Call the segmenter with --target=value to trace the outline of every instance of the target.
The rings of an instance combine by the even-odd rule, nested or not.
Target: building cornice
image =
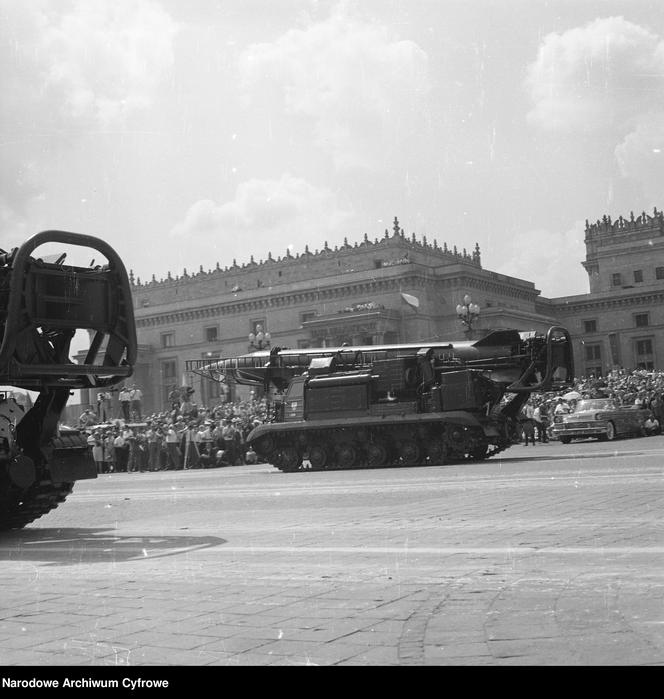
[[[407,271],[403,265],[398,269],[377,270],[371,279],[366,279],[366,273],[345,273],[342,284],[339,276],[331,277],[335,281],[326,286],[311,287],[311,279],[298,285],[302,287],[275,294],[273,289],[267,294],[254,289],[247,293],[247,298],[219,302],[202,306],[159,311],[148,313],[144,307],[135,310],[136,324],[138,328],[152,327],[194,321],[214,320],[239,314],[255,315],[290,306],[315,305],[321,302],[340,301],[347,297],[366,296],[368,300],[386,293],[421,289],[431,285],[442,291],[463,289],[465,293],[475,291],[509,297],[518,300],[532,302],[539,293],[532,285],[514,284],[515,280],[459,265],[452,269],[447,269],[443,274],[432,276],[429,268],[412,263]]]
[[[581,312],[600,311],[636,306],[664,304],[664,288],[655,290],[642,290],[637,293],[605,296],[597,295],[587,295],[583,297],[569,297],[557,299],[551,299],[552,307],[557,313],[564,315],[573,315]]]

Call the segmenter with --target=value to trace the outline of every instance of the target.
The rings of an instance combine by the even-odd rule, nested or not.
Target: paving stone
[[[526,465],[513,458],[473,466],[472,470],[456,466],[366,473],[322,473],[317,481],[297,479],[297,491],[273,503],[276,479],[241,475],[250,471],[239,467],[233,480],[205,473],[170,476],[164,483],[182,483],[181,478],[199,478],[200,497],[168,494],[168,513],[158,499],[141,501],[141,519],[127,522],[99,507],[92,494],[122,481],[80,483],[88,499],[70,501],[14,540],[37,539],[43,530],[51,541],[55,528],[80,532],[75,564],[43,542],[28,561],[12,559],[6,544],[0,574],[4,602],[0,615],[0,661],[6,665],[194,666],[277,665],[559,665],[664,664],[664,601],[661,461],[664,441],[646,458],[605,458],[573,460],[558,446],[546,450],[558,458]],[[104,531],[103,547],[117,547],[115,560],[83,551],[94,544],[84,527]],[[219,540],[232,536],[234,549],[196,544],[210,538],[212,531]],[[138,547],[151,536],[159,555],[145,558]],[[639,443],[621,440],[617,447]]]

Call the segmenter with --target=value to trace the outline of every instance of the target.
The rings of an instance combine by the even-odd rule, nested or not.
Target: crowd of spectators
[[[99,473],[152,471],[218,467],[258,462],[257,454],[246,444],[246,437],[254,427],[268,420],[269,407],[264,399],[221,404],[211,408],[201,407],[195,402],[192,389],[175,390],[170,397],[171,404],[168,410],[146,416],[141,421],[132,421],[133,416],[112,419],[103,423],[90,407],[80,417],[78,426],[88,432],[88,444]]]
[[[79,426],[89,432],[88,443],[99,473],[122,471],[132,472],[217,467],[258,462],[257,454],[246,444],[247,435],[254,427],[268,421],[270,408],[265,399],[225,403],[209,408],[197,406],[192,389],[175,389],[169,397],[171,404],[169,410],[149,415],[139,422],[119,418],[101,423],[106,414],[88,409],[80,417]],[[576,402],[585,398],[612,398],[622,405],[636,405],[649,410],[653,417],[646,430],[650,434],[660,434],[664,413],[664,371],[615,370],[603,377],[589,377],[578,380],[563,393],[550,392],[532,395],[521,413],[522,437],[525,444],[548,441],[555,414],[573,410]]]
[[[556,414],[572,412],[580,399],[611,398],[620,406],[637,406],[649,411],[650,417],[646,422],[646,434],[650,435],[661,434],[664,415],[664,371],[614,369],[605,376],[591,376],[576,380],[572,386],[562,393],[551,392],[532,395],[522,411],[520,418],[522,425],[522,439],[526,444],[535,442],[532,432],[539,442],[548,442],[550,427]]]

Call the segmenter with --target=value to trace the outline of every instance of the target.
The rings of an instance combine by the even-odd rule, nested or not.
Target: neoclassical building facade
[[[589,276],[589,294],[539,300],[537,305],[546,313],[552,313],[569,329],[574,341],[574,352],[577,374],[582,375],[605,373],[613,367],[623,367],[627,369],[664,370],[664,213],[655,208],[652,214],[643,213],[612,221],[608,215],[592,224],[587,221],[585,231],[586,259],[582,263]]]
[[[542,331],[557,323],[570,329],[574,342],[577,374],[604,373],[614,366],[664,369],[664,217],[656,208],[653,213],[612,221],[607,217],[585,228],[586,260],[582,262],[589,275],[589,294],[550,299],[543,298],[533,282],[483,269],[478,244],[470,251],[405,234],[398,221],[379,238],[329,247],[274,258],[268,251],[266,259],[205,270],[144,282],[131,277],[139,346],[138,363],[133,381],[143,389],[145,411],[152,412],[166,408],[169,390],[184,383],[194,387],[198,403],[209,404],[230,398],[226,387],[187,370],[194,361],[205,362],[250,351],[249,336],[261,331],[274,347],[310,347],[373,344],[427,340],[458,340],[469,336],[467,329],[458,319],[456,308],[468,294],[482,309],[472,328],[476,337],[495,327]],[[81,402],[94,403],[94,396],[86,395]]]

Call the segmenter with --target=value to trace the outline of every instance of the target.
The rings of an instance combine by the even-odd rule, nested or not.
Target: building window
[[[585,345],[585,357],[586,361],[594,361],[601,360],[601,344],[595,344],[593,345]]]
[[[635,364],[637,369],[645,369],[650,370],[654,369],[653,343],[652,338],[635,340]]]
[[[266,322],[264,318],[260,319],[254,319],[250,321],[250,332],[255,333],[261,330],[266,333],[268,329]],[[260,326],[260,328],[257,327]]]
[[[641,270],[635,270],[633,273],[634,278],[634,282],[637,283],[643,282],[643,271]]]
[[[206,342],[218,342],[218,326],[210,327],[205,328],[205,336]]]
[[[312,346],[310,340],[306,339],[298,339],[297,343],[297,347],[300,349],[306,349]]]
[[[602,376],[602,367],[600,366],[590,366],[586,367],[586,376],[592,376],[596,378]]]
[[[585,334],[597,333],[597,319],[583,321],[584,329]]]
[[[656,267],[655,271],[655,275],[657,280],[664,280],[664,267]]]
[[[162,381],[166,382],[172,380],[177,381],[177,360],[173,359],[161,361],[161,371]]]
[[[301,324],[312,320],[316,317],[316,312],[314,311],[308,311],[300,314],[300,322]]]
[[[383,260],[379,259],[374,259],[374,267],[375,269],[379,269],[382,268],[383,264]]]
[[[636,341],[636,345],[637,355],[647,355],[652,354],[652,339],[644,339]]]
[[[612,285],[615,286],[621,286],[622,284],[622,278],[620,273],[613,273],[612,276]]]
[[[649,327],[649,315],[650,314],[646,313],[635,314],[634,319],[635,323],[635,327]]]
[[[175,344],[175,338],[174,333],[170,332],[171,333],[162,333],[160,337],[161,343],[161,347],[164,348],[173,347]]]

